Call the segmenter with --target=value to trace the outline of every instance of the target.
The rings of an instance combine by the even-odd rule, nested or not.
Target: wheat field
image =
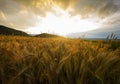
[[[112,42],[106,42],[106,43],[100,40],[95,42],[91,41],[86,41],[78,39],[57,38],[42,38],[32,37],[12,36],[2,36],[1,34],[0,39],[0,84],[120,84],[120,47],[118,46],[119,42],[118,41]]]

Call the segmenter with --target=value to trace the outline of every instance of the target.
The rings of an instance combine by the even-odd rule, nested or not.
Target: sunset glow
[[[60,15],[56,15],[50,12],[47,13],[46,17],[38,17],[39,20],[40,18],[39,25],[38,23],[35,27],[31,27],[25,30],[26,31],[30,33],[31,34],[47,33],[53,33],[61,35],[65,35],[69,33],[79,32],[83,32],[96,29],[99,28],[100,28],[101,24],[100,22],[96,22],[96,20],[91,18],[83,19],[78,15],[74,16],[72,16],[66,11],[61,10],[57,11],[57,14],[62,14]]]
[[[25,32],[29,34],[37,34],[46,33],[62,35],[64,36],[71,33],[75,33],[79,32],[79,33],[97,29],[102,29],[111,28],[111,27],[115,29],[119,27],[120,23],[120,18],[119,20],[120,14],[120,0],[0,0],[0,25],[2,25]]]

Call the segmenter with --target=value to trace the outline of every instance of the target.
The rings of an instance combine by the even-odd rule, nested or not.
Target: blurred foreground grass
[[[85,41],[76,39],[54,38],[41,38],[29,37],[9,36],[0,36],[0,84],[120,84],[120,47],[118,46],[120,42],[116,42],[112,43],[112,46],[111,46],[111,43],[107,42],[105,43],[101,41],[94,42],[90,41]],[[113,45],[117,46],[114,48],[112,47]]]

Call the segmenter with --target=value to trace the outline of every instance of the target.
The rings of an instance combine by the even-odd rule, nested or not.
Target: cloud
[[[13,16],[14,15],[12,15],[7,18],[8,20],[7,19],[8,23],[11,23],[17,26],[22,29],[34,26],[38,23],[36,22],[40,22],[39,21],[37,17],[34,13],[30,13],[30,12],[31,11],[27,12],[22,11],[18,13]]]
[[[0,3],[0,10],[5,14],[14,14],[20,11],[21,10],[21,6],[19,4],[12,0],[1,0]]]
[[[0,25],[3,25],[1,24],[6,25],[7,23],[7,19],[5,15],[1,10],[0,13]]]
[[[7,20],[7,19],[3,12],[1,10],[0,13],[0,17],[1,19],[0,20],[4,20],[2,21],[6,20]]]
[[[32,10],[28,10],[30,9],[25,6],[26,5],[22,5],[22,4],[17,2],[14,0],[1,0],[0,3],[0,24],[1,24],[11,27],[18,29],[23,29],[31,27],[36,25],[37,23],[38,25],[39,20],[38,22],[38,17],[34,11]]]
[[[56,4],[65,10],[66,9],[72,6],[74,2],[75,4],[76,0],[53,0],[53,3]]]
[[[120,25],[120,17],[119,19],[120,15],[120,12],[116,12],[114,15],[110,16],[105,19],[104,18],[103,25],[109,25],[107,26],[111,25],[109,26],[116,25]]]
[[[107,2],[103,7],[102,6],[98,12],[99,16],[101,17],[105,17],[113,14],[117,12],[118,8],[117,5],[116,5],[111,2]]]
[[[120,14],[120,13],[117,12],[120,11],[120,0],[0,0],[0,24],[4,24],[9,26],[10,25],[11,27],[15,27],[19,29],[24,29],[26,28],[36,26],[34,25],[39,24],[40,20],[38,17],[39,15],[42,18],[46,17],[47,13],[50,12],[55,13],[56,10],[55,9],[54,11],[55,7],[60,7],[60,9],[65,10],[67,10],[70,15],[73,16],[80,15],[81,18],[95,18],[93,17],[101,18],[105,18],[110,17],[114,14],[116,13]],[[110,22],[115,24],[115,22],[120,21],[116,19],[120,17],[118,16],[117,15],[114,19],[114,21],[112,22]],[[109,21],[108,24],[110,24],[110,23]]]
[[[45,17],[47,12],[55,10],[53,9],[56,5],[65,10],[69,9],[70,8],[73,10],[69,12],[72,14],[76,14],[74,15],[79,14],[81,17],[86,18],[92,16],[97,16],[101,18],[107,17],[108,16],[114,13],[118,10],[118,7],[115,2],[119,1],[117,0],[10,0],[12,1],[8,0],[5,0],[3,4],[7,4],[6,7],[5,5],[5,9],[10,9],[5,11],[10,12],[17,12],[22,7],[27,8],[25,9],[33,11],[36,14],[41,15],[39,16]],[[15,5],[14,6],[10,6],[11,3],[11,5]],[[6,3],[10,3],[8,4]],[[8,8],[9,7],[11,8]]]
[[[82,16],[80,17],[86,18],[91,17],[95,17],[95,16],[100,18],[104,18],[116,12],[118,9],[117,4],[116,6],[113,0],[78,0],[74,3],[73,8],[74,9],[73,12],[77,13],[75,14],[79,14]]]
[[[54,7],[58,6],[63,9],[66,10],[71,9],[73,10],[68,12],[75,15],[79,14],[81,17],[86,18],[92,16],[94,17],[95,16],[102,18],[106,17],[116,12],[118,9],[119,8],[117,4],[115,3],[119,0],[113,0],[115,1],[111,0],[1,0],[0,6],[0,10],[1,10],[5,13],[10,14],[14,14],[20,11],[21,10],[23,10],[23,8],[29,11],[29,10],[42,17],[45,17],[47,12],[53,12],[54,8]]]
[[[52,3],[53,5],[52,0],[13,0],[18,3],[22,6],[23,6],[27,9],[33,11],[34,13],[43,17],[45,17],[45,16],[47,12],[52,10]]]

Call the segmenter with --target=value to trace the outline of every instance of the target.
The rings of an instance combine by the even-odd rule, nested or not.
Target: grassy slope
[[[34,37],[48,38],[62,38],[64,37],[60,36],[54,34],[42,33],[43,34],[39,34]]]
[[[74,40],[59,38],[54,38],[48,39],[50,38],[44,38],[20,37],[16,36],[12,37],[13,36],[0,36],[0,80],[1,84],[120,84],[120,49],[119,47],[114,50],[110,49],[111,45],[109,44],[103,44],[100,40],[98,43],[94,43],[80,40]]]
[[[26,33],[18,30],[15,30],[15,29],[4,26],[0,25],[0,35],[13,35],[26,36],[30,36]]]

